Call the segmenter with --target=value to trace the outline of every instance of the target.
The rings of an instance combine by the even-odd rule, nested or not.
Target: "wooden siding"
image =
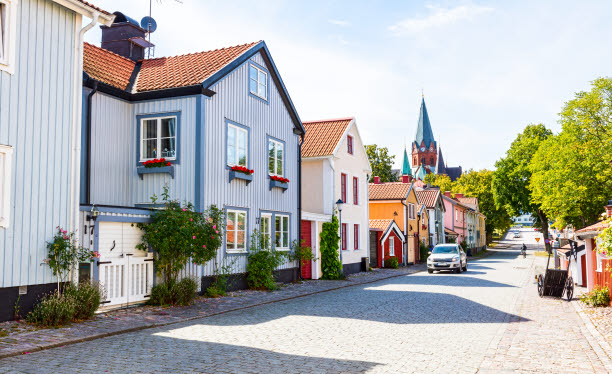
[[[298,191],[298,147],[299,137],[293,133],[294,125],[276,87],[270,78],[269,102],[265,103],[248,95],[248,63],[244,63],[211,88],[217,93],[210,99],[205,99],[205,133],[204,186],[200,186],[203,196],[203,204],[208,205],[215,204],[220,207],[226,206],[248,208],[248,227],[249,233],[256,228],[256,220],[262,210],[290,213],[290,241],[297,239],[299,220],[297,213]],[[249,168],[254,169],[254,180],[248,185],[243,181],[237,179],[228,184],[228,171],[226,167],[225,151],[226,119],[236,122],[250,129],[250,155]],[[277,188],[270,191],[269,186],[267,156],[267,135],[285,141],[285,177],[290,180],[289,189],[284,192]],[[230,256],[228,261],[233,262],[233,272],[239,273],[246,272],[246,255]],[[212,261],[204,266],[204,275],[213,275],[215,266]],[[251,59],[261,66],[266,66],[262,57],[258,54]],[[296,267],[296,263],[286,263],[278,268],[283,269]],[[218,261],[223,261],[223,248],[219,250]]]
[[[57,226],[68,227],[70,156],[73,86],[73,61],[76,17],[74,13],[48,0],[21,0],[17,3],[18,11],[15,75],[0,71],[0,143],[14,147],[12,170],[10,225],[7,229],[0,228],[0,287],[49,283],[54,281],[49,267],[40,265],[46,257],[46,242],[52,238]]]

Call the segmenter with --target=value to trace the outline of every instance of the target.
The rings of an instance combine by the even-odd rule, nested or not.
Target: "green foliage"
[[[421,242],[419,244],[420,257],[420,261],[422,262],[426,262],[428,255],[429,257],[429,252],[430,250],[428,246],[425,243]]]
[[[609,258],[612,258],[612,218],[607,219],[608,227],[603,230],[596,238],[597,242],[597,250],[601,253],[605,255]]]
[[[288,259],[291,261],[297,261],[299,265],[300,271],[300,278],[301,276],[301,270],[303,265],[316,258],[312,251],[312,248],[304,245],[304,240],[299,240],[295,239],[291,244],[291,251],[288,255]]]
[[[218,266],[215,259],[215,268],[214,272],[213,281],[211,285],[205,290],[204,295],[207,297],[214,298],[218,297],[225,296],[230,285],[229,281],[231,273],[232,267],[235,261],[228,263],[224,261],[222,265]]]
[[[365,146],[366,151],[372,170],[372,176],[369,182],[373,182],[374,175],[380,177],[381,182],[395,182],[399,179],[396,174],[392,172],[392,168],[395,157],[394,155],[389,155],[389,151],[387,147],[379,147],[375,144]]]
[[[273,273],[276,268],[281,265],[287,256],[285,253],[271,250],[269,238],[255,229],[251,237],[251,242],[247,266],[247,282],[250,289],[263,290],[273,290],[278,289]]]
[[[76,301],[71,297],[62,294],[56,290],[55,292],[43,298],[26,317],[26,320],[31,323],[41,326],[50,327],[56,327],[64,325],[72,321],[74,315],[76,310]]]
[[[608,287],[602,287],[596,286],[589,292],[584,294],[580,296],[580,301],[587,305],[595,307],[604,306],[610,306],[610,296]]]
[[[568,224],[580,227],[596,222],[612,190],[612,169],[609,164],[612,159],[612,79],[602,77],[592,82],[591,91],[576,93],[575,98],[565,104],[560,114],[561,132],[545,142],[534,156],[530,166],[533,177],[530,182],[533,200],[540,205],[545,213],[556,220],[558,228]]]
[[[91,261],[98,256],[96,252],[89,251],[77,245],[77,240],[74,231],[70,233],[58,226],[57,231],[51,242],[47,242],[48,258],[42,261],[48,264],[52,271],[52,274],[57,277],[59,292],[59,284],[66,281],[69,272],[73,265],[78,262],[86,262]]]
[[[399,267],[399,262],[397,258],[398,257],[389,257],[385,259],[384,260],[384,266],[385,268],[398,269]]]
[[[224,212],[213,205],[203,213],[196,212],[193,205],[189,203],[182,204],[178,201],[170,199],[167,185],[163,193],[163,209],[157,210],[151,215],[152,223],[139,223],[138,227],[144,232],[139,249],[146,250],[150,247],[156,251],[155,266],[157,272],[167,284],[175,284],[179,273],[189,261],[198,264],[203,264],[214,258],[223,241],[224,217]],[[152,202],[157,204],[157,196],[152,196]]]
[[[443,193],[446,191],[452,191],[453,184],[449,176],[442,174],[435,174],[431,173],[426,175],[424,179],[424,183],[428,183],[434,186],[439,187],[441,192]]]
[[[470,170],[462,174],[452,185],[452,191],[456,193],[462,193],[467,197],[474,197],[478,198],[478,202],[479,210],[486,216],[485,225],[486,231],[489,235],[495,230],[507,230],[512,224],[511,218],[505,207],[496,205],[492,189],[493,176],[494,172],[484,169],[479,171]]]
[[[322,275],[321,279],[331,280],[344,279],[344,275],[342,265],[339,258],[339,244],[340,236],[338,235],[339,223],[337,216],[334,214],[331,221],[323,223],[320,238],[321,261]]]
[[[177,282],[175,281],[166,282],[158,284],[152,287],[151,294],[148,304],[161,306],[172,305],[179,305],[183,306],[191,304],[195,298],[198,286],[197,281],[191,278],[184,278]]]
[[[66,287],[63,293],[65,298],[72,298],[75,302],[75,311],[73,317],[74,320],[85,320],[93,317],[98,308],[99,308],[102,297],[99,283],[82,282],[76,287],[71,284]]]
[[[468,249],[468,245],[466,240],[464,238],[464,240],[460,242],[460,245],[464,251],[467,251]]]

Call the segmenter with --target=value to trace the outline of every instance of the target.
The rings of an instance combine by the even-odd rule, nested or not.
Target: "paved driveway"
[[[326,373],[389,372],[396,373],[529,371],[534,372],[603,372],[607,363],[591,346],[588,334],[579,317],[568,302],[537,298],[533,279],[534,257],[520,258],[517,247],[469,264],[469,272],[462,274],[438,273],[433,274],[421,273],[229,313],[165,327],[116,336],[12,358],[0,360],[0,372],[56,373],[85,372],[141,372],[274,373]]]

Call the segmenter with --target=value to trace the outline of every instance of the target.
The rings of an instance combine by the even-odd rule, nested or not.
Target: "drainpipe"
[[[83,59],[83,41],[85,33],[98,23],[99,16],[99,12],[93,12],[91,22],[79,30],[82,17],[77,14],[75,25],[75,31],[79,29],[74,48],[74,62],[73,113],[71,128],[71,167],[69,215],[69,232],[76,232],[78,226],[79,216],[79,204],[80,200],[78,193],[80,186],[80,168],[81,146],[81,127],[82,83]],[[74,270],[74,263],[71,270],[72,276],[72,281],[75,281],[76,272]]]
[[[94,81],[92,91],[88,94],[87,99],[87,121],[86,125],[87,129],[87,136],[86,159],[87,162],[86,167],[86,205],[91,205],[91,195],[90,197],[91,189],[91,145],[92,137],[91,133],[92,125],[92,103],[94,94],[98,91],[98,81]]]
[[[302,215],[301,200],[302,195],[301,182],[302,170],[301,149],[303,144],[304,138],[304,134],[301,134],[298,149],[298,241],[301,246],[301,224],[302,218],[301,213]],[[298,278],[300,279],[302,278],[301,273],[301,269],[302,265],[301,261],[298,261],[298,273],[299,271]]]
[[[404,258],[403,265],[407,267],[408,251],[408,207],[405,203],[406,199],[401,199],[400,201],[401,203],[404,207],[404,230],[405,242],[403,246],[404,248]],[[383,254],[384,256],[384,251]]]

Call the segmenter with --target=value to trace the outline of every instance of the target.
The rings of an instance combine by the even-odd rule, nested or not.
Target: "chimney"
[[[146,36],[147,30],[141,27],[137,21],[119,12],[114,12],[115,20],[111,26],[101,26],[102,32],[102,37],[101,46],[102,48],[135,61],[144,59],[145,49],[154,46],[146,40]]]
[[[607,217],[612,217],[612,199],[610,199],[607,206],[605,206]]]
[[[450,191],[445,191],[444,194],[446,197],[452,198],[451,193]]]
[[[410,175],[403,175],[402,178],[402,182],[405,183],[410,183],[412,180],[412,176]]]
[[[465,196],[461,193],[455,193],[455,199],[462,198]]]
[[[381,184],[381,181],[379,176],[374,176],[374,184]]]

